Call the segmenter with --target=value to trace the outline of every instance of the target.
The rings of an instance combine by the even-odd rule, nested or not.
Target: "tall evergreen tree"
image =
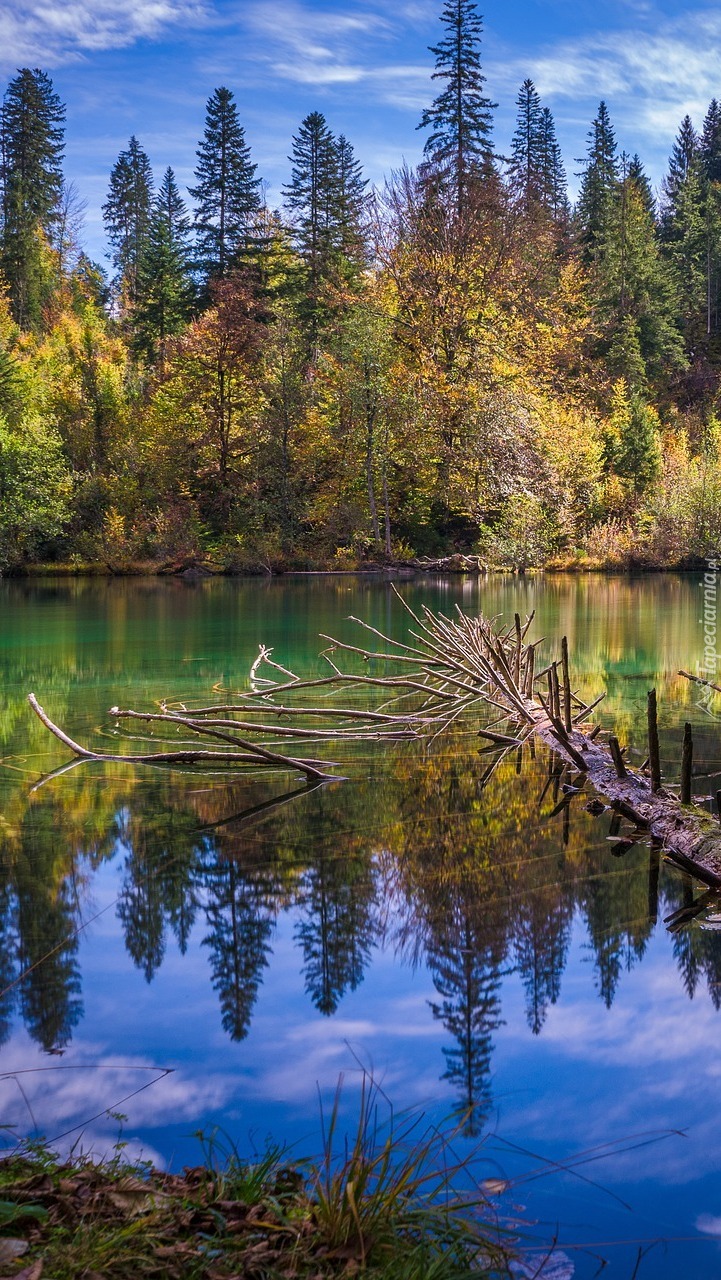
[[[707,179],[712,182],[721,182],[721,105],[714,97],[710,103],[704,122],[699,147],[702,161]]]
[[[713,263],[710,251],[713,228],[712,206],[709,202],[709,185],[705,175],[700,142],[688,114],[682,121],[669,161],[669,169],[662,185],[662,206],[660,231],[667,256],[674,270],[677,286],[677,306],[688,344],[694,345],[708,325],[710,283]]]
[[[676,298],[667,266],[661,257],[654,220],[648,209],[646,188],[633,175],[626,156],[621,161],[623,173],[608,201],[603,232],[596,240],[592,267],[591,286],[598,317],[603,327],[601,351],[615,376],[626,378],[633,389],[643,388],[648,377],[661,378],[684,365],[682,342],[676,323]]]
[[[48,273],[43,261],[43,243],[49,244],[57,217],[62,188],[62,168],[65,110],[48,76],[42,70],[23,68],[10,83],[4,97],[0,122],[0,182],[2,190],[2,239],[0,247],[0,266],[7,281],[14,318],[22,327],[40,324],[42,306],[48,292]]]
[[[539,131],[539,155],[541,186],[541,198],[543,205],[556,221],[566,222],[570,212],[567,184],[567,178],[560,147],[557,140],[554,119],[549,107],[544,107],[541,111]]]
[[[656,202],[651,184],[640,157],[635,153],[628,163],[627,170],[627,177],[633,183],[647,213],[655,220],[656,210]]]
[[[686,115],[682,121],[669,161],[669,168],[662,185],[662,215],[661,228],[665,239],[676,239],[678,228],[673,225],[677,221],[678,203],[682,190],[689,181],[700,177],[700,169],[699,140],[690,116]]]
[[[606,232],[612,196],[618,182],[618,162],[616,156],[616,139],[605,102],[601,101],[597,115],[588,134],[589,144],[585,160],[580,192],[576,211],[586,258],[592,258],[599,241]]]
[[[482,92],[486,79],[481,70],[480,49],[483,23],[473,0],[446,0],[441,18],[446,34],[439,44],[429,47],[437,62],[432,78],[445,81],[445,87],[430,107],[424,110],[418,128],[430,128],[431,132],[425,143],[424,153],[451,184],[458,211],[462,210],[466,194],[473,178],[491,172],[493,163],[492,113],[496,105]]]
[[[352,267],[362,266],[366,260],[365,225],[367,200],[366,193],[367,182],[362,175],[362,166],[355,156],[354,149],[349,140],[341,133],[335,145],[335,163],[336,175],[334,207],[332,211],[333,225],[332,236],[342,259]]]
[[[120,153],[111,171],[108,196],[102,210],[108,238],[113,250],[112,260],[117,273],[114,285],[122,313],[132,311],[138,299],[138,277],[140,262],[147,243],[153,194],[153,174],[148,157],[136,136],[131,136],[127,149]]]
[[[188,320],[192,309],[193,294],[190,270],[190,222],[185,205],[180,196],[172,168],[168,167],[152,207],[146,243],[139,265],[138,282],[138,302],[136,312],[136,330],[139,343],[151,359],[158,357],[162,366],[167,339],[181,331]]]
[[[336,219],[339,183],[338,166],[338,145],[322,113],[313,111],[302,122],[294,138],[290,159],[292,166],[290,184],[284,188],[285,203],[293,218],[293,239],[306,267],[308,305],[312,327],[318,324],[322,285],[329,276],[337,237]]]
[[[196,185],[189,192],[196,205],[195,218],[198,264],[207,280],[224,276],[238,264],[239,256],[251,245],[256,218],[261,204],[259,192],[260,180],[256,175],[256,165],[251,162],[251,153],[239,120],[233,93],[223,86],[214,91],[207,103],[205,130],[197,152]]]
[[[543,119],[540,99],[532,79],[525,79],[516,98],[517,122],[512,141],[512,154],[509,173],[512,190],[521,200],[527,212],[541,203],[543,188],[544,150]]]

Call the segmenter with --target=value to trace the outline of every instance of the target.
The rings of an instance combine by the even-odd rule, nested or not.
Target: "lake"
[[[345,781],[310,790],[296,777],[89,763],[34,785],[70,757],[32,715],[24,699],[32,689],[55,721],[94,750],[150,750],[159,737],[142,725],[130,743],[107,712],[113,704],[149,709],[159,697],[211,703],[244,688],[260,642],[303,676],[327,674],[319,632],[358,642],[350,613],[402,638],[408,617],[385,581],[340,576],[275,580],[45,579],[0,582],[0,1017],[2,1122],[12,1135],[39,1132],[62,1146],[108,1151],[120,1135],[130,1151],[176,1169],[200,1160],[199,1129],[248,1155],[272,1138],[300,1155],[319,1150],[321,1119],[342,1074],[341,1117],[352,1124],[361,1070],[371,1071],[396,1109],[416,1108],[432,1123],[461,1126],[454,1143],[460,1155],[474,1150],[478,1176],[511,1181],[500,1211],[523,1220],[522,1234],[540,1250],[557,1240],[549,1276],[591,1278],[605,1259],[607,1277],[721,1277],[721,1113],[715,1097],[721,1076],[721,905],[644,843],[619,851],[609,816],[588,813],[586,794],[565,800],[548,751],[505,758],[489,781],[474,718],[425,749],[417,743],[333,744]],[[695,724],[697,792],[715,794],[721,771],[718,725],[678,669],[696,670],[704,649],[702,574],[643,577],[439,579],[398,584],[410,605],[507,616],[537,610],[533,634],[569,643],[576,686],[589,697],[607,693],[598,715],[642,762],[647,689],[659,690],[663,766],[675,781],[685,720]]]

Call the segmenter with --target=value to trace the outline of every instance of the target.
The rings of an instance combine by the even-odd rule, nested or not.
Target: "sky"
[[[222,83],[234,91],[241,119],[271,207],[281,204],[292,136],[308,111],[323,111],[332,130],[350,137],[368,178],[377,184],[404,160],[413,165],[421,156],[424,134],[415,130],[422,110],[434,97],[432,45],[440,38],[440,0],[235,0],[2,0],[0,7],[0,76],[4,86],[22,65],[47,70],[67,108],[66,173],[87,203],[84,239],[90,254],[101,261],[105,252],[101,211],[111,166],[133,133],[145,147],[158,179],[170,164],[182,185],[190,184],[208,96]],[[495,141],[500,153],[508,152],[515,119],[515,99],[522,80],[529,75],[554,115],[572,190],[599,98],[606,98],[621,150],[640,153],[654,184],[659,185],[679,122],[688,111],[699,128],[711,97],[721,97],[721,3],[685,4],[670,0],[481,0],[478,7],[484,17],[482,56],[488,93],[495,103]]]

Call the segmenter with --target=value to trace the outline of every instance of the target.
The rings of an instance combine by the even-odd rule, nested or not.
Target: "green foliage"
[[[540,499],[531,494],[519,493],[513,495],[505,505],[500,518],[492,530],[486,530],[479,549],[495,562],[523,571],[528,568],[542,565],[557,548],[559,533],[558,524]]]
[[[190,195],[196,203],[195,224],[197,233],[197,264],[207,281],[222,276],[239,264],[240,258],[252,241],[255,221],[260,207],[259,187],[260,179],[256,177],[256,165],[252,163],[244,131],[239,121],[233,93],[224,86],[214,91],[207,103],[205,131],[197,152],[196,185],[190,189]]]
[[[660,423],[657,412],[647,404],[638,392],[630,392],[627,383],[620,379],[614,386],[606,443],[606,465],[617,475],[631,482],[633,495],[637,497],[646,491],[658,475],[661,465]]]
[[[0,418],[0,569],[15,567],[36,553],[42,544],[59,535],[68,516],[71,481],[58,433],[38,420],[25,420],[15,429],[8,427],[5,421]]]
[[[194,299],[190,270],[190,222],[176,184],[173,170],[168,168],[151,210],[146,240],[138,265],[137,303],[134,315],[136,344],[152,362],[163,362],[167,340],[181,332],[189,319]]]
[[[23,68],[10,83],[4,97],[0,122],[0,181],[2,188],[2,238],[0,242],[0,267],[7,283],[14,318],[21,326],[38,328],[42,318],[42,310],[50,291],[44,247],[49,243],[58,214],[62,185],[62,167],[65,109],[54,90],[50,78],[42,71]]]
[[[0,307],[0,409],[7,432],[42,420],[74,475],[69,508],[61,521],[64,553],[122,569],[147,558],[175,567],[212,557],[214,565],[234,570],[393,557],[395,545],[434,555],[471,551],[482,529],[486,556],[523,569],[582,542],[599,525],[635,553],[673,543],[653,505],[655,486],[666,483],[671,447],[656,415],[688,432],[687,466],[692,494],[709,452],[698,425],[712,416],[721,358],[721,107],[712,99],[700,133],[686,116],[673,148],[659,210],[639,156],[620,155],[605,102],[592,123],[577,207],[572,215],[553,117],[528,78],[521,86],[511,160],[504,172],[492,153],[492,113],[481,65],[482,20],[473,0],[445,0],[434,58],[438,94],[421,116],[428,135],[419,171],[400,169],[372,199],[349,139],[333,133],[319,110],[310,111],[293,137],[283,211],[263,207],[260,183],[231,90],[218,87],[209,99],[193,188],[194,225],[169,166],[155,196],[149,159],[134,136],[115,162],[103,211],[115,270],[113,285],[78,243],[78,200],[62,181],[64,111],[45,72],[21,70],[8,86],[2,116],[0,255],[6,289]],[[715,520],[716,492],[709,482],[695,514],[678,518],[684,547],[701,546]],[[13,564],[52,550],[57,532],[14,538]]]
[[[153,190],[153,177],[149,159],[136,137],[131,136],[127,149],[120,153],[111,173],[107,200],[103,206],[103,216],[108,238],[113,250],[113,263],[117,272],[114,287],[122,312],[130,312],[138,299],[140,263],[146,246],[150,221]]]
[[[441,17],[445,32],[438,45],[429,48],[436,60],[433,78],[446,83],[432,105],[424,110],[418,128],[431,128],[423,150],[436,171],[451,185],[457,209],[461,209],[473,176],[487,175],[493,166],[492,113],[496,105],[482,92],[486,79],[481,70],[480,52],[482,19],[473,0],[446,0]]]

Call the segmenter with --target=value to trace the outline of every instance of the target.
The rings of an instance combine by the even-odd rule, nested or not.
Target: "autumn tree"
[[[215,281],[211,287],[212,307],[169,349],[165,380],[161,383],[149,409],[148,424],[153,438],[150,448],[159,483],[175,491],[183,478],[190,486],[212,530],[227,531],[232,512],[240,513],[256,492],[254,469],[258,461],[265,400],[257,376],[267,338],[267,313],[242,272]]]

